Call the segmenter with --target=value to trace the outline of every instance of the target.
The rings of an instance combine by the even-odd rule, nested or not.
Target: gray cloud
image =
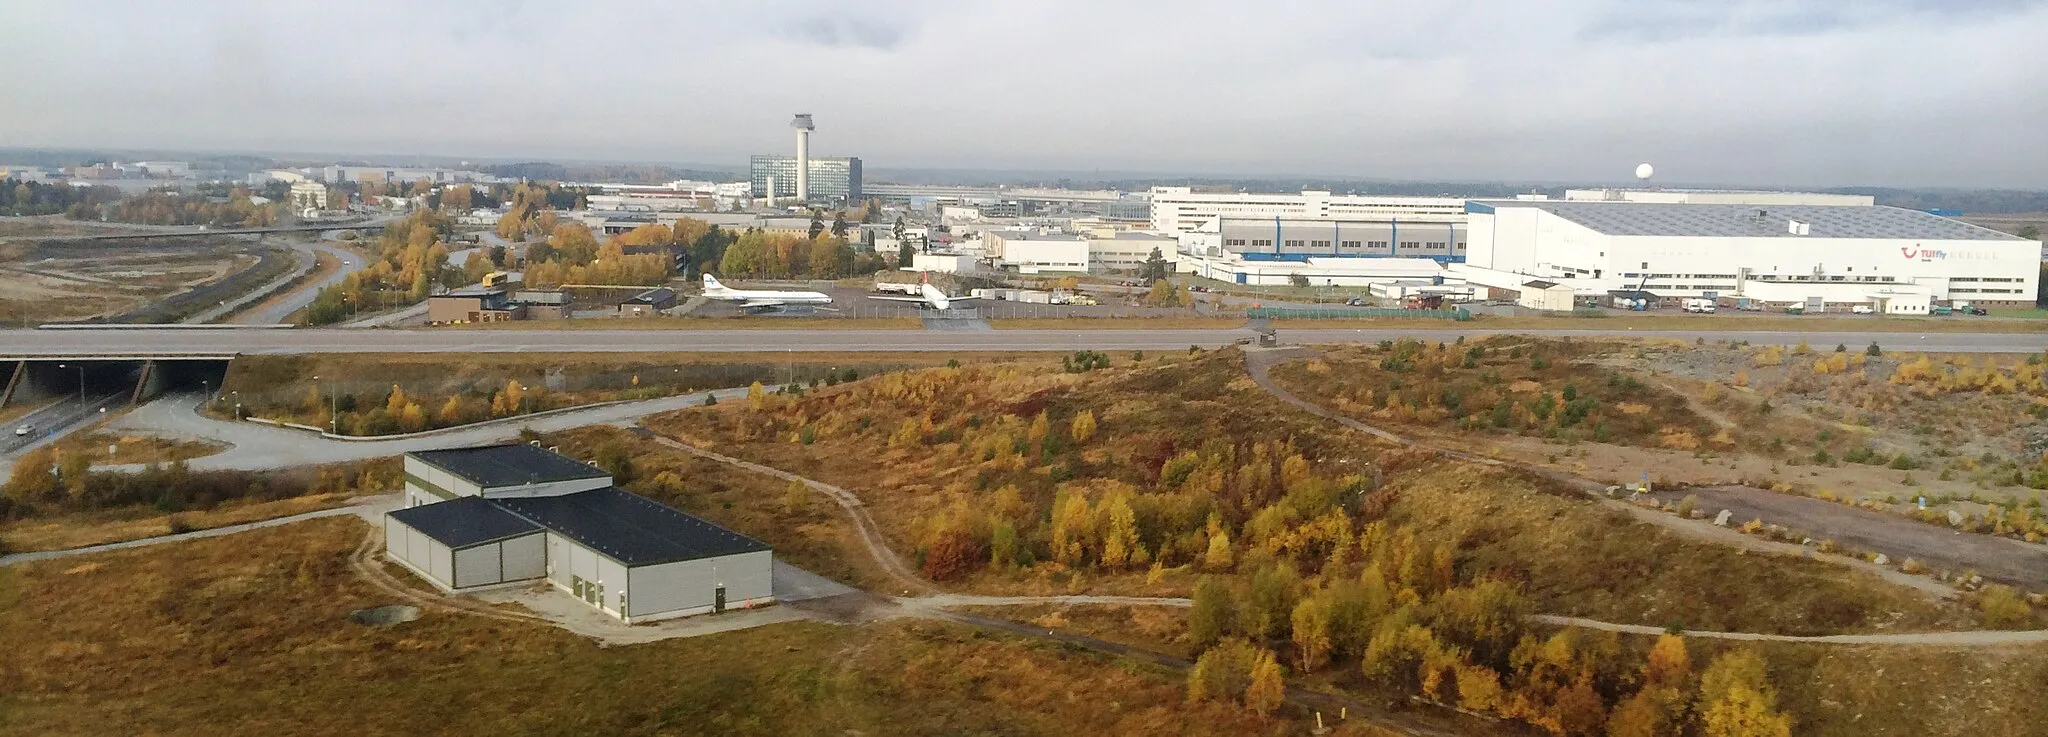
[[[742,164],[746,154],[787,149],[790,112],[816,114],[815,152],[862,156],[870,167],[951,167],[1317,174],[1401,178],[1615,180],[1646,159],[1673,183],[2047,186],[2048,68],[2037,62],[2048,19],[2044,2],[1593,0],[1431,3],[1040,0],[1032,3],[784,0],[745,3],[528,0],[516,4],[363,0],[346,4],[15,0],[0,4],[0,36],[17,62],[0,79],[0,146],[103,146],[657,160]]]
[[[850,46],[884,50],[894,49],[904,40],[905,34],[898,28],[873,24],[857,20],[813,18],[800,21],[794,27],[796,35],[825,46]]]

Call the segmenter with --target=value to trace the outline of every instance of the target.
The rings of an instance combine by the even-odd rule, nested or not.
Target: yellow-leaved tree
[[[1791,717],[1777,709],[1775,688],[1770,684],[1762,658],[1751,649],[1729,650],[1717,657],[1702,675],[1698,706],[1703,734],[1707,737],[1790,737]]]

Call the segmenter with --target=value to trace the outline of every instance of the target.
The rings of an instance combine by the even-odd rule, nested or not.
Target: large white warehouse
[[[2039,270],[2041,243],[1923,212],[1883,206],[1819,205],[1687,204],[1603,201],[1473,200],[1469,204],[1467,263],[1452,268],[1475,283],[1513,291],[1534,277],[1570,285],[1583,297],[1639,288],[1659,298],[1742,297],[1791,304],[1879,304],[1954,300],[1986,305],[2032,304]]]
[[[638,623],[772,603],[772,553],[768,545],[615,487],[605,472],[531,445],[515,444],[408,453],[405,458],[406,508],[385,515],[386,555],[446,592],[459,592],[541,580],[622,621]]]
[[[1256,219],[1324,219],[1378,221],[1433,216],[1436,221],[1463,221],[1466,214],[1462,198],[1397,196],[1335,195],[1327,191],[1305,191],[1298,193],[1196,193],[1189,187],[1161,187],[1151,189],[1151,229],[1167,233],[1190,231],[1219,218]]]

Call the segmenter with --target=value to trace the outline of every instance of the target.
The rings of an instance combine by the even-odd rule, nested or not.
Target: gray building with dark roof
[[[386,555],[449,593],[544,581],[629,624],[772,603],[772,550],[764,543],[616,487],[604,471],[532,445],[514,444],[416,452],[406,454],[406,507],[385,515]]]

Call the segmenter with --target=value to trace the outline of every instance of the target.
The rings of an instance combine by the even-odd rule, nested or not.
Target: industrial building
[[[1475,200],[1468,203],[1470,244],[1463,263],[1451,269],[1470,282],[1517,293],[1527,281],[1543,280],[1571,286],[1582,297],[1639,289],[1665,303],[1688,298],[1745,298],[1811,310],[1865,304],[1893,314],[1924,314],[1929,300],[1963,301],[1985,306],[2030,304],[2034,299],[2042,244],[1922,211],[1857,204],[1754,204],[1759,193],[1725,193],[1749,198],[1747,204],[1536,200]]]
[[[861,160],[856,157],[810,157],[807,186],[809,202],[839,205],[863,199],[861,180]],[[756,199],[770,196],[769,186],[772,179],[776,202],[796,202],[796,184],[797,160],[795,156],[755,155],[750,158],[751,193]]]
[[[659,315],[665,310],[672,309],[677,304],[677,294],[673,289],[666,287],[658,287],[641,292],[621,301],[616,308],[620,317],[638,317]]]
[[[998,267],[1015,267],[1020,274],[1036,274],[1046,272],[1087,272],[1090,266],[1090,247],[1088,239],[1080,234],[1041,229],[1024,230],[990,230],[983,235],[983,246],[986,253]]]
[[[1464,199],[1446,197],[1335,195],[1327,191],[1304,191],[1297,194],[1275,193],[1196,193],[1190,187],[1153,187],[1150,194],[1151,230],[1170,233],[1191,231],[1219,218],[1313,220],[1348,220],[1364,222],[1416,221],[1461,222],[1465,220]]]
[[[772,604],[772,552],[768,545],[615,487],[606,472],[530,444],[411,452],[404,457],[406,507],[385,515],[386,556],[450,594],[543,581],[628,624]]]
[[[1568,201],[1590,201],[1689,204],[1782,205],[1874,206],[1874,196],[1866,195],[1780,191],[1682,189],[1642,189],[1604,188],[1600,189],[1568,189],[1563,198]]]

